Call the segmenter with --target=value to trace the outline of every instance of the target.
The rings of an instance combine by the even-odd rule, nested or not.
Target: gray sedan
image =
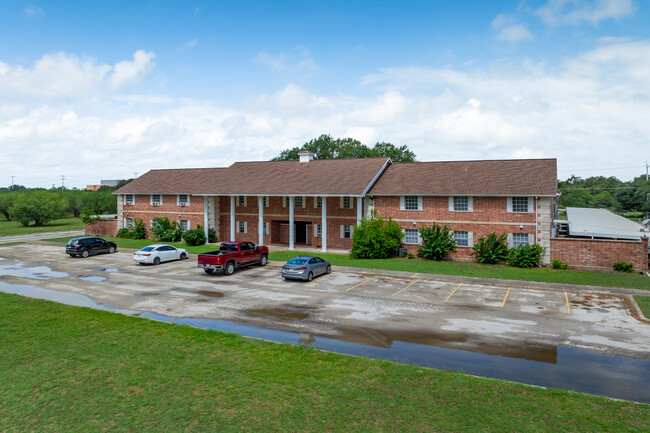
[[[282,276],[286,279],[300,279],[310,281],[316,276],[323,274],[329,274],[331,271],[331,266],[329,262],[317,256],[297,256],[286,263],[282,268]]]

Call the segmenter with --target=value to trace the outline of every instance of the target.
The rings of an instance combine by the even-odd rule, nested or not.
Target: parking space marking
[[[567,312],[569,315],[571,314],[570,307],[568,299],[568,295],[566,291],[564,293],[566,302]]]
[[[397,292],[396,292],[390,296],[394,296],[398,294],[407,289],[419,281],[421,280],[419,279],[417,279],[409,284],[405,287]]]
[[[501,305],[501,307],[502,309],[504,305],[509,294],[511,290],[511,288],[508,288],[507,292],[505,296]]]
[[[338,272],[331,272],[330,274],[326,274],[322,275],[317,279],[319,280],[314,279],[310,282],[309,282],[304,285],[308,285],[327,277],[336,273]]]
[[[376,276],[372,276],[374,277],[369,278],[358,284],[347,289],[346,288],[346,292],[351,290],[367,282],[376,278]]]
[[[446,303],[449,298],[451,298],[451,297],[458,289],[459,288],[464,284],[462,283],[460,283],[451,293],[444,301]]]

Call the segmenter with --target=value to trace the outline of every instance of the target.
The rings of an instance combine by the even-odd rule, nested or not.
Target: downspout
[[[535,200],[535,244],[539,244],[538,237],[538,233],[539,229],[538,224],[538,198],[536,195]]]

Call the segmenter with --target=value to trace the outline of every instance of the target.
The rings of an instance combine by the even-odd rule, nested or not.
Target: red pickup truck
[[[214,251],[198,254],[198,267],[203,268],[206,273],[211,274],[214,272],[223,271],[227,275],[233,274],[236,268],[256,264],[264,266],[268,263],[268,247],[262,246],[257,246],[250,242],[243,242],[223,242],[218,251]]]

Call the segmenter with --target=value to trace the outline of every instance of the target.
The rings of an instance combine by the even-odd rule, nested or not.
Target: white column
[[[294,197],[289,195],[289,250],[294,250],[295,231],[294,224]]]
[[[258,195],[258,245],[264,245],[263,229],[264,225],[263,218],[263,197]]]
[[[235,242],[235,197],[231,195],[230,200],[230,238],[231,242]]]
[[[357,226],[359,226],[361,222],[362,216],[363,218],[363,199],[362,197],[358,197],[357,200]]]
[[[322,252],[327,252],[327,197],[322,197],[322,223],[321,221],[322,226],[321,230],[322,242]]]
[[[204,231],[206,240],[206,244],[208,241],[208,237],[209,239],[208,232],[208,197],[204,195]]]

